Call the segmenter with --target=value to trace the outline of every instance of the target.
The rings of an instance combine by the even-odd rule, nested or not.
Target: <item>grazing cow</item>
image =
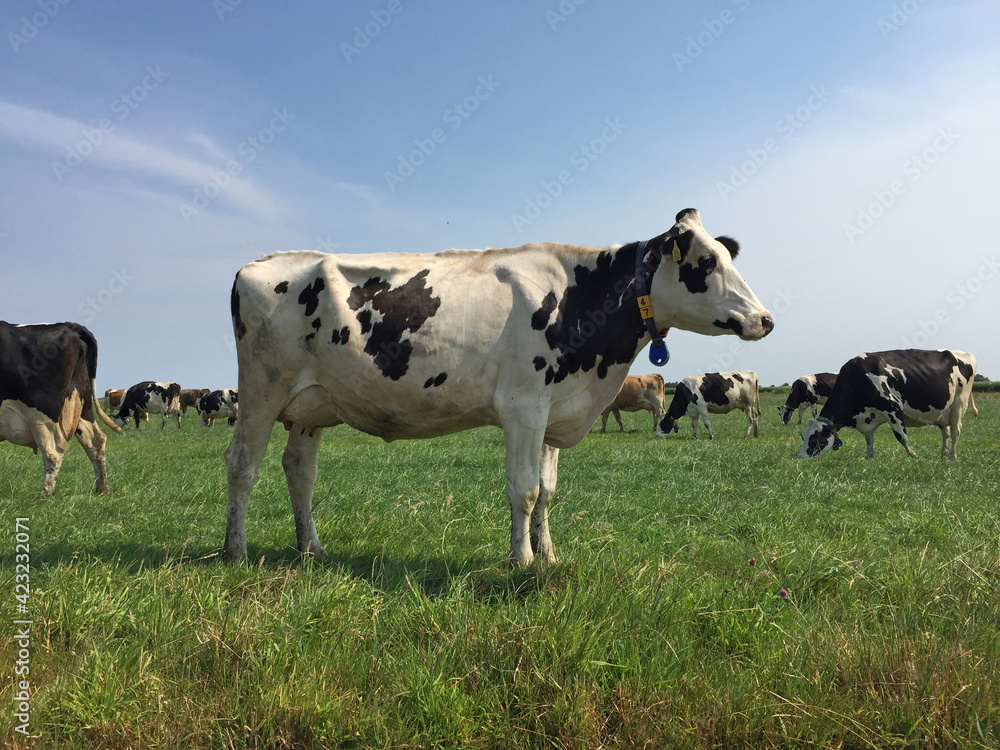
[[[105,402],[104,407],[107,411],[116,410],[120,407],[121,401],[125,393],[125,389],[106,389],[104,396]]]
[[[654,421],[653,427],[654,431],[663,414],[664,384],[662,376],[658,374],[640,376],[627,376],[619,392],[612,403],[601,414],[602,424],[601,433],[605,433],[608,416],[613,413],[621,431],[625,432],[620,415],[620,411],[633,412],[644,410],[650,411],[653,415]]]
[[[861,354],[845,363],[839,372],[834,389],[818,418],[808,419],[799,456],[819,456],[834,446],[835,432],[846,426],[855,428],[865,435],[868,459],[874,455],[874,433],[881,424],[888,422],[897,439],[911,457],[917,457],[909,442],[906,427],[937,425],[942,431],[942,456],[955,458],[964,414],[968,407],[977,415],[972,393],[977,361],[973,355],[962,351],[905,349]]]
[[[178,429],[181,425],[180,404],[180,387],[177,383],[144,381],[129,387],[123,399],[119,413],[114,418],[117,424],[124,426],[129,418],[135,419],[135,428],[139,430],[139,422],[147,413],[162,414],[161,429],[165,426],[168,416],[176,416]]]
[[[794,381],[785,404],[778,407],[779,415],[782,425],[788,425],[795,410],[798,409],[798,423],[801,424],[803,413],[807,407],[811,407],[812,417],[817,417],[817,405],[824,406],[832,391],[837,377],[837,373],[818,373],[801,377]]]
[[[290,431],[282,461],[296,524],[298,550],[326,559],[314,526],[311,501],[323,428],[343,423],[386,440],[433,437],[490,424],[503,428],[506,450],[506,491],[511,513],[510,553],[513,564],[529,564],[535,556],[555,561],[548,525],[548,506],[556,483],[558,452],[579,442],[620,389],[635,356],[672,326],[707,335],[729,333],[756,341],[772,331],[773,321],[732,263],[740,246],[729,238],[713,239],[703,227],[697,210],[680,211],[673,227],[655,239],[600,249],[548,243],[481,251],[448,250],[437,254],[330,255],[311,251],[272,254],[247,264],[237,273],[230,296],[239,370],[240,416],[227,452],[228,510],[224,558],[246,558],[246,505],[276,420]]]
[[[210,389],[182,389],[180,393],[180,406],[181,414],[186,415],[188,408],[193,408],[197,410],[198,401],[202,397],[210,393]]]
[[[95,412],[108,427],[120,433],[120,429],[102,409],[96,394],[97,345],[93,334],[84,326],[73,323],[34,325],[12,325],[0,320],[0,439],[31,448],[36,454],[40,448],[45,469],[39,497],[49,497],[53,492],[69,440],[74,434],[91,460],[96,478],[95,491],[109,495],[105,455],[106,437],[95,421]]]
[[[215,418],[228,417],[228,424],[234,425],[238,417],[238,392],[236,388],[216,390],[204,395],[199,399],[197,407],[201,424],[205,426],[213,426]]]
[[[109,412],[119,409],[123,397],[126,392],[126,389],[107,389],[105,392],[105,409]],[[144,421],[148,421],[148,415],[144,413],[141,418]]]
[[[657,433],[661,437],[678,430],[677,420],[686,414],[692,421],[692,437],[696,437],[697,421],[700,417],[708,431],[710,440],[714,438],[708,414],[726,414],[735,409],[744,410],[747,421],[747,429],[744,437],[749,436],[752,429],[754,437],[758,437],[758,417],[760,413],[757,374],[753,371],[736,371],[732,372],[708,373],[687,377],[679,383],[667,412],[661,421]]]

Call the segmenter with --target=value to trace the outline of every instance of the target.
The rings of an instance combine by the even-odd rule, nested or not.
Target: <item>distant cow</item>
[[[779,415],[782,425],[788,425],[795,410],[798,409],[798,423],[801,424],[803,413],[807,407],[811,408],[812,417],[817,417],[817,405],[824,405],[832,392],[837,377],[837,373],[818,373],[801,377],[794,381],[785,404],[778,407]]]
[[[808,420],[799,456],[820,456],[833,446],[836,431],[844,427],[853,427],[865,435],[868,459],[874,455],[874,433],[881,424],[888,422],[899,442],[910,456],[917,457],[908,440],[906,427],[937,425],[942,431],[942,456],[955,458],[964,414],[968,407],[977,415],[972,393],[977,361],[973,355],[962,351],[905,349],[862,354],[850,360],[840,369],[834,389],[818,418]]]
[[[108,494],[105,452],[106,437],[95,421],[95,412],[108,427],[120,433],[120,429],[102,409],[96,394],[97,344],[93,335],[86,327],[73,323],[34,325],[13,325],[0,320],[0,440],[42,451],[44,475],[39,496],[48,498],[53,492],[69,439],[75,435],[91,460],[96,478],[95,491]]]
[[[513,564],[555,560],[547,512],[556,483],[559,450],[578,444],[620,390],[635,357],[669,326],[704,334],[735,334],[756,341],[772,331],[773,320],[732,263],[740,247],[734,240],[709,236],[695,209],[685,209],[668,231],[649,240],[602,248],[546,243],[482,250],[450,250],[435,254],[332,255],[309,251],[269,254],[244,266],[233,281],[231,307],[239,369],[240,416],[227,452],[228,510],[224,558],[246,559],[246,509],[276,420],[290,430],[282,460],[295,521],[298,550],[325,559],[311,511],[323,428],[345,424],[385,440],[429,438],[487,425],[503,428],[506,450],[506,493],[511,513],[510,554]]]
[[[745,412],[747,421],[746,437],[753,431],[753,436],[758,437],[758,417],[760,413],[757,374],[752,371],[736,371],[734,372],[708,373],[687,377],[679,383],[669,407],[659,426],[657,433],[661,437],[678,430],[677,420],[686,414],[692,421],[692,437],[696,437],[697,420],[699,416],[708,430],[710,439],[714,439],[708,414],[724,414],[738,408]]]
[[[620,415],[620,411],[633,412],[644,410],[650,411],[654,418],[653,428],[654,432],[664,412],[664,382],[662,376],[658,374],[641,376],[628,376],[615,399],[601,414],[602,422],[601,433],[605,433],[609,414],[613,413],[622,433],[624,429]]]
[[[197,406],[201,424],[205,426],[212,426],[217,418],[227,418],[230,425],[235,424],[238,414],[238,392],[235,388],[212,391],[199,399]]]
[[[181,425],[180,412],[180,387],[177,383],[144,381],[130,387],[122,400],[120,411],[114,418],[116,423],[122,426],[131,418],[135,420],[135,428],[139,430],[139,422],[147,413],[162,414],[161,429],[165,426],[168,416],[176,416],[178,429]]]
[[[105,409],[109,411],[118,409],[126,391],[123,389],[107,389],[104,395],[105,403],[104,405]]]
[[[180,393],[180,408],[183,415],[187,415],[187,408],[193,408],[197,410],[198,399],[210,393],[210,389],[182,389]]]

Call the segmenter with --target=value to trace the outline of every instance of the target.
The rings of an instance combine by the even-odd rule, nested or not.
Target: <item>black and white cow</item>
[[[197,408],[202,426],[213,426],[215,418],[227,418],[230,425],[234,425],[238,417],[238,392],[235,388],[212,391],[198,400]]]
[[[122,400],[120,411],[114,418],[117,424],[124,426],[129,419],[134,419],[136,431],[142,418],[148,413],[162,414],[161,429],[165,426],[168,416],[176,416],[178,429],[181,425],[180,396],[180,387],[177,383],[144,381],[130,387]]]
[[[785,404],[778,407],[779,415],[782,425],[789,425],[792,415],[798,408],[798,423],[801,424],[803,413],[807,408],[811,408],[812,417],[817,417],[817,405],[824,405],[832,392],[837,377],[837,373],[818,373],[801,377],[794,381]]]
[[[663,437],[678,430],[677,420],[686,414],[692,421],[692,437],[696,437],[697,422],[700,417],[708,431],[710,440],[714,438],[708,415],[729,413],[735,409],[744,410],[747,421],[747,429],[744,437],[749,436],[752,430],[754,436],[758,437],[759,398],[757,373],[753,371],[735,371],[731,372],[706,373],[685,378],[678,384],[670,405],[657,430],[657,435]]]
[[[834,446],[835,432],[844,427],[853,427],[865,435],[868,459],[874,455],[874,433],[881,424],[888,422],[899,442],[910,456],[917,457],[908,440],[906,427],[934,425],[940,427],[942,435],[942,455],[955,458],[964,412],[971,407],[974,415],[978,414],[971,394],[977,363],[973,355],[962,351],[944,350],[933,351],[906,349],[861,354],[845,363],[839,371],[834,389],[818,418],[808,420],[799,456],[819,456]]]
[[[69,439],[75,435],[89,457],[94,468],[97,492],[109,494],[105,453],[106,437],[95,421],[95,412],[106,425],[117,432],[122,432],[102,409],[96,391],[97,345],[93,334],[84,326],[73,323],[34,325],[13,325],[0,320],[0,441],[4,440],[42,452],[44,476],[39,496],[48,498],[53,492]]]
[[[655,333],[674,326],[706,335],[731,333],[750,341],[762,338],[773,329],[773,321],[732,263],[739,245],[728,238],[712,239],[694,208],[679,212],[674,227],[652,240],[600,249],[549,243],[480,251],[450,250],[434,254],[331,255],[310,251],[270,254],[246,265],[238,272],[230,295],[239,369],[240,415],[226,457],[228,472],[228,514],[224,556],[229,560],[246,558],[246,506],[276,419],[284,423],[290,435],[282,458],[295,519],[298,549],[326,559],[310,512],[322,429],[343,423],[386,440],[433,437],[490,424],[503,428],[506,448],[506,490],[511,512],[510,556],[515,564],[555,559],[548,526],[548,507],[556,483],[558,452],[579,442],[621,388],[633,360],[652,338],[640,310],[649,311]],[[648,295],[636,294],[637,274]]]

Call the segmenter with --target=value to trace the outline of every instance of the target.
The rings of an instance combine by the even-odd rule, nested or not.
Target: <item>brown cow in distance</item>
[[[185,415],[189,407],[197,410],[198,402],[201,397],[209,394],[211,389],[182,389],[180,393],[180,403],[181,413]]]
[[[650,411],[654,416],[653,428],[654,432],[664,412],[664,382],[662,376],[658,374],[639,376],[627,376],[623,385],[615,399],[601,414],[602,420],[601,433],[605,433],[609,414],[613,413],[623,433],[624,429],[619,411],[633,412],[644,410]]]

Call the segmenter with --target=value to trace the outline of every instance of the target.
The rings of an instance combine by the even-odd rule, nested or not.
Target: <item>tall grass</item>
[[[919,459],[908,459],[887,430],[878,432],[875,458],[865,461],[862,436],[844,430],[845,448],[818,461],[797,459],[799,429],[776,425],[781,393],[763,394],[762,437],[744,441],[742,413],[713,418],[714,442],[687,431],[654,441],[648,414],[625,415],[627,433],[592,434],[563,455],[551,525],[559,563],[512,571],[507,563],[509,531],[501,432],[487,428],[441,439],[387,444],[341,427],[326,431],[315,498],[318,530],[332,561],[324,566],[298,557],[280,460],[284,431],[276,427],[248,517],[249,565],[225,566],[217,560],[225,529],[225,471],[221,456],[232,433],[225,425],[144,430],[108,441],[111,498],[92,495],[92,470],[79,446],[71,447],[53,499],[39,503],[40,458],[0,443],[0,506],[12,541],[14,516],[31,518],[32,720],[35,748],[598,747],[1000,747],[1000,465],[1000,399],[979,394],[980,418],[967,417],[956,462],[939,458],[940,434],[931,427],[910,432]],[[0,591],[14,592],[13,542],[0,549]],[[17,647],[4,636],[0,656],[12,679]],[[7,712],[0,721],[8,746],[24,747]],[[10,706],[11,680],[3,680],[0,697]]]

